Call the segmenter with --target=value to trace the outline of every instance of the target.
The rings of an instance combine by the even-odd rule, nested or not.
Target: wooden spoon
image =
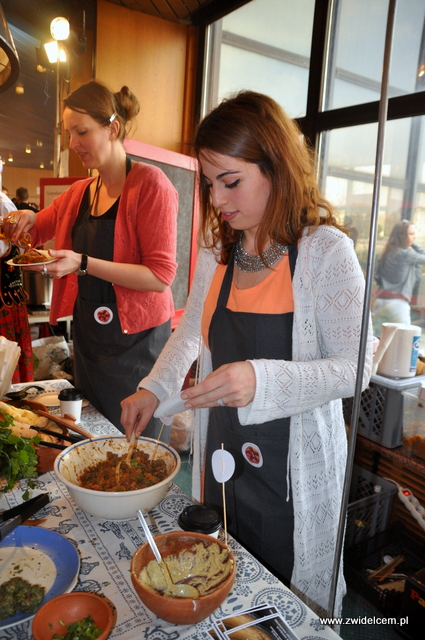
[[[130,439],[127,454],[125,458],[118,461],[116,467],[115,466],[116,483],[119,484],[120,476],[120,468],[123,461],[128,465],[130,463],[136,443],[135,429],[133,429]]]

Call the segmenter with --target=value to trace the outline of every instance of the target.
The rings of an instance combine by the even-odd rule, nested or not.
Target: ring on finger
[[[8,215],[10,216],[7,216],[7,222],[13,225],[17,223],[17,219],[16,216],[12,215]]]
[[[226,404],[223,399],[224,398],[218,398],[217,400],[217,404],[221,407],[226,406]]]

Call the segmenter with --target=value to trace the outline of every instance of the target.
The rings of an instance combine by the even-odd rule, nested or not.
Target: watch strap
[[[82,256],[80,266],[76,273],[81,276],[83,275],[87,275],[88,258],[88,254],[82,254]]]

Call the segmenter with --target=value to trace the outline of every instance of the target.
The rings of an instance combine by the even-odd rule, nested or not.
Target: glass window
[[[425,327],[425,253],[425,137],[423,133],[425,117],[417,117],[386,122],[382,183],[377,224],[376,267],[385,249],[393,227],[403,219],[414,224],[416,235],[414,248],[408,249],[409,243],[402,247],[420,256],[417,267],[409,268],[409,253],[392,274],[390,266],[381,284],[374,280],[373,290],[372,313],[374,320],[374,333],[379,336],[382,322],[401,322],[410,318],[411,322]],[[323,187],[327,197],[338,209],[341,223],[353,229],[353,238],[361,265],[366,269],[368,251],[374,181],[374,168],[376,151],[377,123],[330,131],[322,135],[322,147],[326,150],[323,177]]]
[[[327,87],[324,96],[323,109],[334,109],[378,100],[380,95],[388,6],[388,0],[336,0],[333,13],[329,63],[327,71]],[[391,63],[388,92],[389,98],[425,89],[425,37],[424,32],[425,2],[421,0],[398,0],[394,25]]]
[[[242,89],[251,89],[269,95],[278,101],[291,117],[300,117],[306,114],[307,93],[311,42],[315,0],[253,0],[210,26],[210,61],[208,67],[208,95],[203,110],[208,111],[228,95]]]

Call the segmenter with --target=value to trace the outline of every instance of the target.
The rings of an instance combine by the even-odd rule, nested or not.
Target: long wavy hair
[[[271,186],[269,199],[256,237],[257,247],[261,257],[269,239],[286,245],[298,242],[306,226],[312,229],[320,225],[329,225],[344,229],[337,223],[332,205],[321,194],[315,174],[315,156],[305,141],[297,125],[271,97],[251,91],[243,91],[225,100],[205,117],[197,127],[194,140],[194,151],[198,161],[202,152],[229,156],[257,165],[262,173],[268,178]],[[201,209],[200,240],[205,247],[219,249],[222,263],[227,264],[233,246],[240,236],[240,230],[234,230],[220,215],[220,211],[212,205],[209,189],[200,169],[199,186]]]
[[[108,126],[113,119],[116,119],[120,127],[118,138],[122,142],[130,130],[130,125],[141,109],[138,99],[130,90],[127,86],[123,86],[120,91],[114,93],[103,83],[97,80],[91,80],[74,90],[63,102],[64,106],[81,113],[86,113],[90,116],[102,126]]]
[[[391,232],[383,252],[379,260],[378,265],[381,266],[386,259],[392,260],[402,249],[406,249],[410,246],[408,234],[410,228],[414,224],[409,220],[403,219],[395,224]]]

